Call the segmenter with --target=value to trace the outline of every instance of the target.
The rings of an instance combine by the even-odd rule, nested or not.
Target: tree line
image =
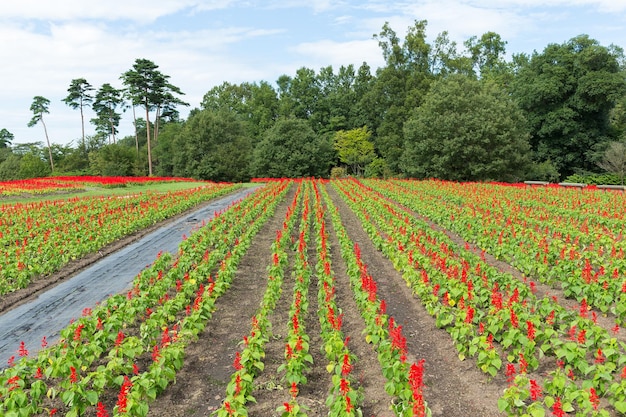
[[[402,40],[387,22],[375,36],[386,63],[374,72],[365,61],[359,66],[323,67],[317,71],[302,66],[294,75],[282,75],[274,82],[223,83],[207,91],[199,107],[191,110],[186,120],[181,120],[177,107],[189,105],[179,98],[184,95],[152,61],[140,58],[120,78],[124,87],[119,90],[106,83],[96,90],[82,77],[71,81],[64,103],[80,111],[82,135],[78,145],[33,144],[12,145],[12,135],[5,129],[0,130],[0,179],[64,172],[110,175],[148,175],[181,176],[218,181],[244,181],[254,177],[288,177],[341,175],[345,174],[387,177],[436,178],[469,181],[563,180],[574,175],[585,176],[609,171],[622,182],[626,168],[626,76],[624,51],[615,45],[605,46],[584,34],[560,44],[550,44],[540,52],[513,54],[507,59],[506,42],[494,31],[469,38],[460,47],[443,31],[430,43],[426,35],[427,22],[422,20],[411,25]],[[48,99],[38,96],[33,99],[31,126],[42,123],[47,141],[43,115],[47,113]],[[135,135],[118,139],[116,134],[123,111],[132,109]],[[84,136],[84,108],[91,107],[96,135]]]

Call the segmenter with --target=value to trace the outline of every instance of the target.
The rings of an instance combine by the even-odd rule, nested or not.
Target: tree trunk
[[[148,162],[149,176],[152,176],[152,166],[151,145],[150,131],[149,112],[149,105],[146,98],[145,106],[146,112],[146,119],[147,141],[147,146]]]
[[[85,139],[85,133],[84,120],[83,105],[82,98],[81,96],[80,103],[81,125],[82,137],[82,146],[83,152],[85,152],[86,154]]]
[[[44,128],[45,135],[48,148],[49,158],[50,163],[51,167],[51,173],[55,172],[54,171],[54,165],[53,160],[50,143],[48,135],[47,130],[43,117],[41,117],[40,120]]]
[[[133,120],[135,139],[136,147],[137,157],[139,157],[139,151],[138,138],[137,121],[136,116],[135,107],[136,106],[132,105],[133,115]]]
[[[156,110],[155,124],[154,135],[154,143],[156,144],[158,140],[159,128],[160,110],[160,106],[158,106]]]
[[[110,135],[109,143],[113,143],[114,144],[116,143],[115,134],[115,126],[114,122],[113,117],[114,110],[110,107],[108,107],[109,113],[109,120],[111,132]]]

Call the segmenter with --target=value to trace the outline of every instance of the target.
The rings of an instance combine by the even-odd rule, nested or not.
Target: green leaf
[[[99,397],[97,392],[92,390],[88,390],[90,391],[87,391],[85,396],[88,402],[92,405],[96,405],[98,402]]]
[[[617,401],[613,404],[617,411],[623,414],[626,413],[626,401]]]

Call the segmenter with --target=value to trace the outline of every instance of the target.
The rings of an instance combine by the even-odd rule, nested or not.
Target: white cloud
[[[353,64],[357,69],[365,60],[371,68],[375,68],[384,64],[380,48],[375,40],[359,40],[343,42],[339,42],[330,40],[323,40],[316,42],[301,43],[292,49],[302,56],[310,64],[302,64],[315,70],[330,65],[336,70],[342,65]]]
[[[530,7],[545,8],[559,7],[586,6],[596,8],[598,11],[606,13],[626,11],[626,1],[622,0],[463,0],[478,7],[497,8],[521,7],[526,8]]]
[[[55,20],[100,19],[108,20],[125,19],[140,21],[151,21],[161,16],[175,12],[183,8],[193,5],[197,1],[185,0],[160,1],[142,0],[135,0],[131,1],[117,0],[100,1],[96,0],[67,0],[61,1],[21,0],[13,2],[4,2],[0,8],[0,19],[39,19],[47,21]]]

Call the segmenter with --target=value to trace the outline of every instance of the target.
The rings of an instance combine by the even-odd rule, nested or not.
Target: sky
[[[626,0],[421,0],[399,1],[373,0],[129,0],[21,0],[1,2],[0,8],[0,129],[5,128],[15,136],[13,143],[45,142],[43,126],[26,127],[33,115],[30,109],[34,96],[42,96],[50,100],[49,112],[44,118],[51,143],[76,146],[81,138],[80,112],[69,107],[62,101],[72,80],[83,77],[96,89],[106,82],[121,89],[120,75],[131,68],[138,58],[152,60],[172,84],[180,88],[189,107],[180,109],[182,118],[186,118],[190,109],[199,107],[205,93],[224,82],[235,83],[267,81],[273,85],[281,75],[293,76],[300,67],[318,70],[329,65],[336,71],[343,65],[353,64],[357,69],[364,61],[374,70],[384,64],[381,50],[373,36],[387,22],[401,39],[416,20],[427,20],[427,40],[433,42],[439,33],[446,31],[462,52],[464,40],[490,31],[497,32],[506,43],[507,54],[541,52],[549,44],[561,44],[580,34],[587,34],[605,47],[613,44],[626,49]],[[121,117],[120,136],[132,135],[132,113],[128,112]],[[85,109],[86,135],[96,132],[88,120],[95,116],[90,109]]]

